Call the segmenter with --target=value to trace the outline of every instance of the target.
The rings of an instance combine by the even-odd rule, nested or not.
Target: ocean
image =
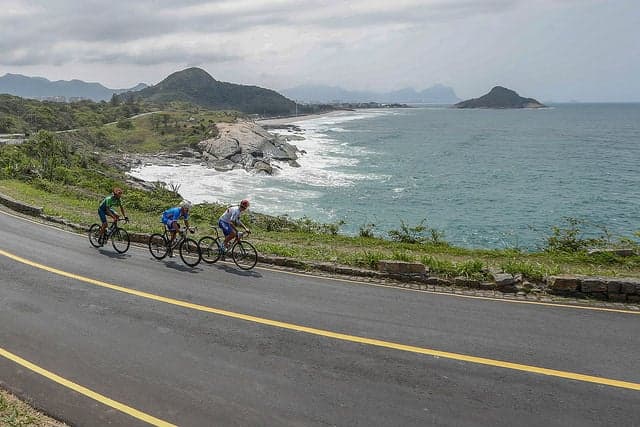
[[[180,194],[196,203],[207,201],[236,203],[243,198],[251,199],[253,211],[296,218],[307,217],[325,223],[344,221],[341,233],[356,235],[365,224],[374,224],[373,233],[384,237],[389,230],[399,229],[402,223],[413,228],[421,222],[444,233],[444,241],[470,248],[513,248],[535,250],[542,247],[553,226],[565,227],[567,217],[584,220],[587,235],[597,233],[603,226],[614,236],[631,237],[640,227],[640,192],[637,184],[640,167],[640,104],[558,104],[545,109],[499,110],[464,110],[433,106],[396,109],[363,109],[297,121],[303,141],[291,142],[305,152],[299,159],[299,168],[280,163],[275,176],[256,175],[240,170],[220,172],[198,165],[157,166],[147,165],[132,171],[132,175],[150,181],[158,180],[180,185]]]

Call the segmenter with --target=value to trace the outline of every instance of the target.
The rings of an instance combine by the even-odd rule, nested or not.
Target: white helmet
[[[183,200],[180,204],[180,208],[181,207],[188,211],[189,210],[191,209],[192,205],[192,203],[191,202],[187,200]]]

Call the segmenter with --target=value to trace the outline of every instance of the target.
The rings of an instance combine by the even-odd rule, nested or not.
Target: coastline
[[[330,112],[322,113],[301,115],[278,118],[268,119],[262,119],[253,121],[257,124],[261,126],[283,126],[295,124],[297,122],[304,121],[317,118],[328,117],[342,114],[346,112],[351,112],[355,110],[335,110]]]

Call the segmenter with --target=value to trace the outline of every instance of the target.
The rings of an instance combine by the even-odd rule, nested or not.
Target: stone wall
[[[35,216],[41,216],[43,208],[37,207],[20,202],[13,199],[6,195],[0,194],[0,203],[14,210],[28,215]]]
[[[593,298],[617,302],[640,303],[640,278],[601,277],[562,275],[546,277],[542,283],[530,283],[521,276],[500,272],[492,272],[493,281],[480,281],[462,277],[447,278],[431,275],[428,268],[421,263],[390,260],[381,260],[378,264],[378,271],[338,265],[333,263],[305,261],[283,257],[263,255],[259,253],[259,262],[301,269],[315,269],[332,273],[356,276],[386,278],[407,282],[419,283],[423,287],[428,285],[449,287],[453,286],[486,290],[495,290],[505,293],[544,293],[585,298]],[[42,208],[29,205],[0,194],[0,203],[18,212],[42,218],[48,221],[62,224],[81,232],[88,232],[88,226],[70,222],[62,218],[42,214]],[[149,235],[145,233],[129,233],[132,242],[143,244],[148,243]]]
[[[551,276],[546,278],[546,286],[549,293],[565,295],[588,297],[617,302],[625,302],[636,303],[640,302],[640,279],[634,278],[620,278],[576,276],[560,275],[558,276]]]

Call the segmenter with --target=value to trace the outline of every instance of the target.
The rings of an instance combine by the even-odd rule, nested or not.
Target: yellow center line
[[[166,427],[175,426],[175,425],[154,417],[115,400],[109,398],[96,392],[64,378],[56,374],[38,366],[0,347],[0,355],[26,368],[51,380],[66,387],[86,396],[103,404],[113,408],[152,425]]]
[[[21,263],[59,275],[105,288],[172,305],[209,313],[289,330],[351,342],[385,348],[483,365],[545,375],[555,377],[640,391],[640,383],[630,382],[534,366],[431,349],[357,336],[310,327],[214,308],[140,291],[78,275],[37,263],[7,252],[0,249],[0,254]]]
[[[356,280],[345,278],[338,278],[299,272],[294,272],[286,270],[261,266],[257,266],[256,269],[260,270],[276,272],[282,274],[319,279],[330,281],[335,281],[365,286],[386,288],[398,291],[426,293],[441,296],[470,299],[489,301],[505,303],[542,306],[552,308],[567,308],[571,309],[629,314],[640,315],[640,310],[637,311],[625,309],[620,309],[555,302],[547,302],[513,299],[463,294],[434,290],[430,290],[414,289],[384,284],[368,282],[363,280]],[[81,236],[79,233],[66,230],[7,212],[3,211],[1,213],[6,215],[42,226],[50,228],[77,236]],[[133,247],[137,247],[134,243]]]

